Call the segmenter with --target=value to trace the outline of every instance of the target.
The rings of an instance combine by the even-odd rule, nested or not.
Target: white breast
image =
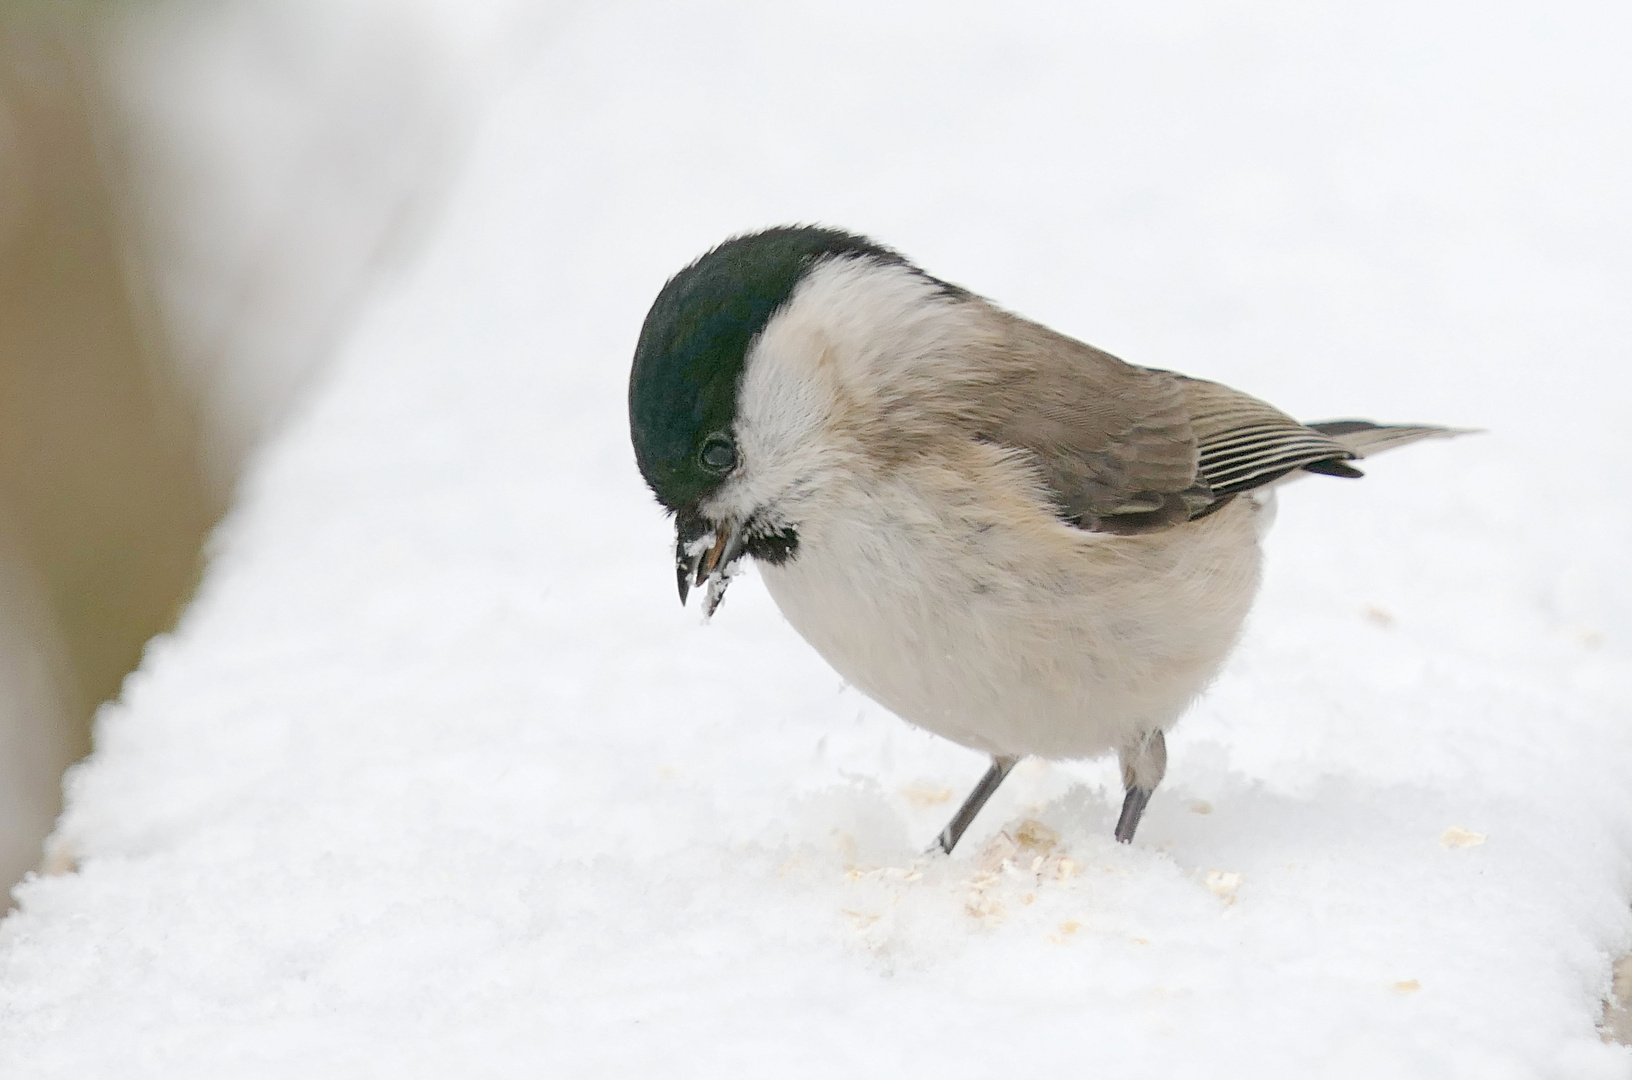
[[[1146,730],[1169,727],[1215,675],[1235,641],[1256,587],[1259,559],[1252,503],[1242,499],[1200,522],[1144,537],[1064,536],[1041,546],[1030,529],[984,528],[946,516],[944,503],[903,479],[879,491],[857,491],[843,511],[805,528],[797,559],[761,570],[768,589],[789,621],[845,679],[909,722],[986,753],[1067,758],[1093,756],[1127,744]]]

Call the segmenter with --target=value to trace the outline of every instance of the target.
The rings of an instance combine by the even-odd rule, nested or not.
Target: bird
[[[1117,753],[1125,794],[1113,837],[1129,844],[1167,765],[1166,733],[1217,675],[1237,641],[1260,579],[1260,540],[1273,516],[1275,487],[1301,474],[1359,478],[1358,458],[1461,429],[1349,420],[1302,424],[1267,403],[1218,383],[1128,363],[930,274],[894,250],[862,235],[818,225],[785,225],[730,237],[690,263],[663,284],[638,333],[627,394],[635,462],[652,494],[673,517],[679,601],[700,588],[705,621],[718,609],[729,583],[750,560],[784,617],[842,678],[906,722],[988,755],[991,765],[929,850],[949,854],[1011,770],[1022,758],[1081,759]]]

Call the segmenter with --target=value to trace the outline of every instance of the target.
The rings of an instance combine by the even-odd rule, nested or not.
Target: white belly
[[[1169,727],[1216,674],[1234,643],[1258,583],[1258,504],[1242,497],[1205,519],[1152,535],[1124,537],[1090,534],[1051,521],[1004,524],[946,515],[916,499],[905,482],[888,492],[858,493],[815,526],[801,526],[798,556],[783,565],[760,568],[767,588],[789,621],[845,679],[908,722],[987,753],[1069,758],[1093,756],[1130,743],[1145,731]]]

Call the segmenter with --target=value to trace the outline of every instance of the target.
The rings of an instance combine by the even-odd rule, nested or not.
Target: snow
[[[487,119],[431,251],[364,319],[316,399],[251,472],[194,606],[100,717],[96,755],[72,775],[59,839],[79,871],[25,882],[0,933],[0,1065],[8,1077],[808,1076],[1621,1077],[1632,1062],[1594,1031],[1614,957],[1632,945],[1632,587],[1623,567],[1632,525],[1617,466],[1629,385],[1628,17],[1616,6],[1226,4],[777,6],[700,0],[575,8]],[[1221,379],[1310,419],[1352,415],[1489,428],[1372,460],[1364,481],[1309,479],[1283,491],[1262,597],[1230,668],[1170,738],[1171,770],[1131,848],[1110,842],[1119,793],[1109,762],[1021,764],[950,860],[919,855],[984,767],[978,756],[912,730],[840,683],[783,622],[751,574],[706,628],[674,602],[670,529],[635,474],[622,411],[628,360],[644,309],[668,273],[728,233],[792,219],[833,222],[877,235],[941,275],[1136,361]]]

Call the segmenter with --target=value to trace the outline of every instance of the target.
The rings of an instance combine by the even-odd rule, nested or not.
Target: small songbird
[[[991,756],[991,767],[936,841],[947,854],[1021,756],[1072,759],[1117,752],[1127,793],[1114,837],[1128,843],[1167,764],[1164,734],[1214,677],[1237,639],[1260,578],[1260,536],[1272,516],[1272,486],[1304,472],[1358,478],[1353,459],[1455,430],[1344,420],[1303,425],[1259,400],[1219,384],[1129,363],[1007,311],[858,234],[798,225],[733,237],[668,280],[645,317],[629,385],[631,436],[641,474],[675,519],[679,598],[706,584],[703,611],[712,616],[743,556],[751,556],[785,618],[847,681],[908,722]]]

